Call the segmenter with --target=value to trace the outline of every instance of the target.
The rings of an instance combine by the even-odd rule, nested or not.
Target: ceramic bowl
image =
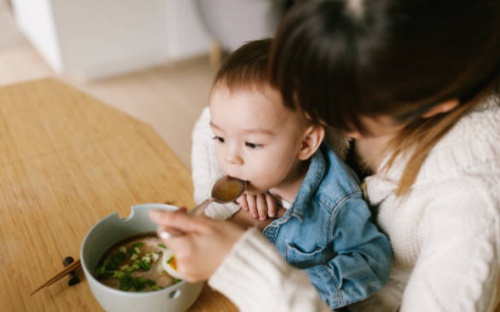
[[[157,225],[149,219],[149,211],[154,209],[177,210],[177,207],[164,204],[143,204],[131,207],[131,213],[126,219],[120,219],[117,213],[110,214],[95,225],[86,236],[82,244],[80,257],[84,273],[93,294],[101,306],[108,312],[139,311],[162,312],[182,312],[187,310],[197,299],[203,287],[203,283],[190,283],[182,281],[159,291],[145,292],[128,292],[115,289],[107,286],[98,281],[93,275],[96,266],[107,250],[121,241],[133,236],[155,232]]]

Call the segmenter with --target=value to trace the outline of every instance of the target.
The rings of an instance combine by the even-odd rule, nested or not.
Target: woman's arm
[[[306,273],[288,265],[275,248],[257,230],[253,229],[246,231],[232,223],[188,215],[184,212],[152,211],[151,216],[152,220],[159,224],[159,232],[165,227],[182,231],[185,235],[172,237],[163,241],[174,253],[177,259],[178,271],[189,281],[198,281],[208,279],[211,286],[225,295],[235,303],[241,311],[272,311],[276,312],[331,311],[319,297],[315,289],[310,283]]]
[[[236,304],[242,312],[265,311],[301,312],[306,311],[331,311],[320,298],[305,272],[291,266],[284,260],[276,249],[255,229],[250,229],[239,239],[222,263],[209,280],[209,285],[224,294]]]

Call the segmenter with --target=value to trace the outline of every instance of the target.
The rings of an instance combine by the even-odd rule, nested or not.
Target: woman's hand
[[[250,195],[244,194],[237,199],[236,202],[255,219],[264,220],[269,217],[269,218],[273,218],[276,216],[277,208],[276,198],[270,194],[266,193],[255,195]]]
[[[207,280],[216,270],[235,244],[243,234],[245,230],[233,223],[188,215],[185,210],[174,211],[154,210],[150,212],[150,218],[159,225],[157,231],[160,238],[163,231],[167,231],[171,233],[176,233],[163,241],[168,248],[171,249],[175,256],[177,265],[177,270],[187,281],[192,282]]]

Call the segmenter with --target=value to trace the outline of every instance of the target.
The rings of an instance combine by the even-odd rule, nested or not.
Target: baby
[[[229,218],[244,205],[255,218],[275,215],[275,201],[287,210],[283,216],[275,219],[263,229],[263,234],[279,251],[290,264],[306,271],[323,300],[333,309],[364,299],[380,289],[387,281],[390,273],[391,253],[388,238],[372,223],[370,210],[363,199],[358,180],[349,167],[344,164],[335,152],[324,143],[325,129],[298,109],[292,110],[284,106],[281,95],[268,78],[268,55],[271,39],[251,41],[232,53],[217,73],[210,95],[209,109],[203,112],[193,131],[192,167],[196,201],[200,202],[209,196],[212,183],[223,174],[248,181],[248,188],[238,202],[227,205],[214,204],[205,211],[208,216],[216,218]],[[339,151],[344,149],[342,144],[336,144]]]

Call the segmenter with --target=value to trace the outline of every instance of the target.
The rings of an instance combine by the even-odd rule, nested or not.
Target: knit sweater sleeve
[[[191,156],[192,176],[194,187],[194,199],[197,205],[206,199],[211,197],[211,189],[216,180],[224,175],[217,162],[213,137],[214,135],[209,125],[210,119],[210,112],[207,106],[202,112],[193,129],[192,136],[192,147]],[[239,205],[232,203],[225,204],[211,203],[205,210],[205,215],[215,219],[226,219],[230,217],[240,209]]]
[[[222,293],[235,303],[242,312],[265,311],[281,312],[326,311],[331,311],[323,302],[310,282],[306,273],[290,266],[281,256],[277,250],[255,229],[250,229],[245,233],[209,280],[209,285]]]
[[[476,181],[472,178],[466,183],[454,183],[452,191],[444,195],[436,196],[430,203],[422,219],[421,236],[421,253],[404,293],[401,308],[401,312],[426,311],[493,311],[498,302],[500,292],[497,283],[500,278],[500,264],[499,260],[500,246],[500,217],[499,198],[491,187],[498,187],[497,183],[484,186],[480,181]]]

